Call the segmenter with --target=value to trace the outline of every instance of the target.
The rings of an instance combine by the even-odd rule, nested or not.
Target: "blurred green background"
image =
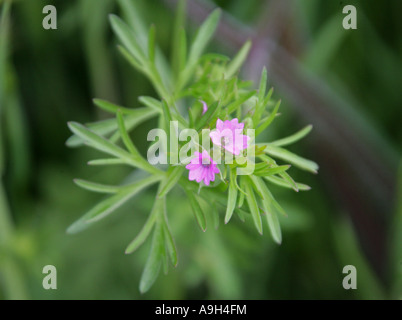
[[[179,265],[166,275],[162,274],[148,293],[140,295],[138,285],[149,247],[149,241],[134,254],[125,256],[124,250],[140,229],[152,207],[154,190],[148,190],[125,205],[104,221],[78,235],[66,235],[66,228],[102,197],[79,188],[71,180],[76,177],[107,183],[118,183],[132,171],[124,167],[108,168],[88,167],[86,163],[98,154],[86,148],[68,149],[64,143],[70,135],[66,122],[72,120],[84,123],[108,117],[93,106],[91,99],[97,97],[130,107],[137,107],[139,95],[157,96],[146,79],[131,68],[118,53],[108,20],[108,13],[118,14],[135,27],[156,25],[158,43],[164,52],[169,53],[176,1],[155,0],[30,0],[4,1],[0,2],[2,12],[0,36],[0,299],[389,299],[402,298],[402,172],[398,171],[402,142],[402,36],[402,1],[249,0],[187,1],[187,26],[191,35],[214,6],[223,7],[224,15],[210,50],[232,56],[245,40],[252,38],[253,47],[242,73],[245,79],[257,80],[263,66],[267,67],[270,84],[275,87],[275,97],[283,99],[282,114],[265,136],[267,141],[292,133],[309,123],[314,125],[313,133],[292,149],[320,164],[319,175],[291,171],[298,180],[311,185],[312,191],[298,193],[278,188],[272,189],[290,217],[281,221],[284,241],[280,247],[275,244],[266,229],[264,236],[257,235],[250,220],[245,223],[235,219],[225,226],[221,215],[219,228],[210,219],[207,233],[201,233],[181,190],[174,190],[168,200],[168,212],[179,255]],[[43,6],[55,4],[58,15],[58,30],[43,30]],[[357,7],[357,30],[344,30],[342,9],[348,3]],[[134,141],[142,152],[147,152],[146,134],[157,123],[150,121],[133,131]],[[345,290],[342,286],[344,265],[354,265],[357,269],[357,290]],[[42,268],[50,264],[57,268],[57,290],[44,290]]]

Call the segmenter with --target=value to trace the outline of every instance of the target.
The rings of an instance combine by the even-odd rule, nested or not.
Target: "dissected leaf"
[[[95,222],[105,217],[114,211],[131,198],[142,190],[160,180],[162,177],[157,175],[153,175],[140,180],[135,182],[106,199],[102,201],[96,205],[83,216],[78,220],[71,225],[67,230],[68,233],[75,233],[84,230]]]
[[[139,108],[131,110],[130,115],[124,116],[124,121],[126,128],[132,129],[137,125],[157,115],[158,111],[148,108]],[[88,124],[86,127],[97,134],[101,136],[105,136],[118,130],[118,125],[116,119],[108,119]],[[84,145],[84,141],[79,135],[73,135],[67,140],[66,145],[70,147],[76,147]]]
[[[145,54],[144,53],[136,38],[135,34],[131,31],[129,26],[118,17],[114,15],[110,15],[110,20],[112,28],[120,40],[123,44],[134,57],[138,60],[139,64],[143,64],[146,60]]]
[[[161,190],[158,195],[158,197],[163,197],[176,185],[180,178],[183,174],[185,167],[183,166],[174,166],[176,167],[171,167],[168,173],[168,174],[167,182]]]
[[[267,146],[264,150],[264,152],[272,156],[280,159],[290,163],[304,170],[309,171],[313,173],[317,173],[318,167],[318,165],[314,162],[310,160],[301,157],[285,149],[268,144],[263,144]]]
[[[138,151],[136,147],[134,145],[127,131],[125,126],[124,121],[121,110],[119,109],[118,109],[116,114],[119,131],[123,141],[127,149],[133,156],[137,158],[141,158],[141,156]]]
[[[267,176],[276,174],[280,174],[284,172],[290,168],[290,165],[275,166],[269,165],[271,164],[266,164],[266,166],[261,168],[262,169],[256,170],[254,171],[254,175],[261,176]]]

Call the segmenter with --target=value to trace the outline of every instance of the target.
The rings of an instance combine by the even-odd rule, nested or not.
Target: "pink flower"
[[[186,167],[189,171],[189,180],[194,180],[198,182],[204,181],[205,185],[209,185],[211,181],[215,181],[215,174],[220,172],[217,165],[209,155],[207,151],[204,150],[202,153],[196,152],[194,153],[195,157],[191,161]]]
[[[202,114],[205,114],[208,109],[206,102],[205,102],[201,100],[198,100],[202,103],[203,107],[203,111]]]
[[[241,134],[243,133],[244,123],[239,123],[237,117],[236,119],[221,121],[223,120],[218,119],[216,125],[216,129],[210,133],[210,137],[213,143],[218,146],[223,146],[227,150],[236,155],[239,155],[241,150],[248,148],[248,142],[251,138],[246,135]]]

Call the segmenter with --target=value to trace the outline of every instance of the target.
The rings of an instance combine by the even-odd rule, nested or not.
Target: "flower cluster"
[[[244,127],[244,123],[240,123],[237,118],[223,121],[219,118],[216,123],[216,129],[210,133],[210,137],[213,144],[221,147],[235,155],[239,155],[241,151],[247,148],[250,137],[242,134]],[[205,185],[209,186],[210,182],[215,180],[215,174],[219,172],[216,162],[211,158],[208,152],[205,150],[201,153],[195,151],[194,157],[186,167],[189,171],[189,180],[194,180],[198,182],[203,181]],[[202,101],[203,104],[204,114],[207,109],[206,103]]]

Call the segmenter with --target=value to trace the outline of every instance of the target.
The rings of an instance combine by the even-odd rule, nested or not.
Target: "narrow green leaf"
[[[86,124],[86,127],[95,133],[102,136],[105,136],[109,134],[117,129],[117,124],[115,120],[116,119],[106,119],[108,120],[103,120],[91,123]],[[77,147],[81,146],[85,144],[84,140],[80,137],[76,135],[72,135],[67,139],[66,144],[69,147]]]
[[[84,126],[78,123],[73,122],[69,122],[68,125],[71,131],[75,134],[81,138],[91,146],[96,149],[114,156],[123,160],[127,163],[144,170],[153,173],[158,170],[151,165],[143,158],[135,157],[126,151],[101,136],[90,130]]]
[[[281,244],[282,240],[282,235],[280,225],[277,214],[276,213],[274,210],[269,211],[271,212],[267,211],[265,215],[266,215],[267,223],[271,232],[272,237],[276,243]]]
[[[259,123],[264,112],[272,95],[274,90],[273,87],[271,88],[265,97],[260,92],[264,92],[265,95],[267,77],[265,72],[265,75],[263,70],[260,86],[257,105],[256,105],[254,113],[252,117],[254,125],[260,124]]]
[[[154,233],[150,252],[141,277],[139,288],[142,294],[148,291],[153,284],[156,280],[159,274],[160,269],[165,250],[164,243],[163,229],[160,223],[157,223]]]
[[[221,107],[221,103],[217,101],[208,106],[208,110],[204,113],[198,121],[197,121],[195,129],[198,131],[204,127],[207,123],[216,116],[219,111]]]
[[[272,122],[275,118],[277,114],[279,107],[281,103],[281,100],[279,100],[275,106],[273,111],[272,112],[262,124],[258,127],[257,128],[255,134],[257,136],[267,128]]]
[[[132,130],[136,126],[141,123],[153,117],[159,113],[157,111],[147,107],[142,108],[138,108],[132,110],[128,116],[124,116],[124,121],[126,128]],[[86,127],[95,133],[101,136],[105,136],[114,132],[118,129],[118,125],[116,119],[109,119],[91,123],[86,125]],[[80,136],[74,135],[67,140],[66,145],[70,147],[76,147],[84,145],[84,141]]]
[[[154,175],[156,176],[150,176],[148,177],[133,183],[112,196],[102,201],[96,205],[78,220],[71,225],[67,230],[67,233],[75,233],[84,230],[95,222],[105,217],[114,211],[118,208],[128,200],[141,191],[147,187],[160,180],[162,177]]]
[[[252,44],[250,40],[249,40],[245,42],[245,43],[234,58],[233,59],[228,65],[226,69],[225,76],[228,79],[232,77],[241,67],[246,59],[250,50]]]
[[[235,180],[236,179],[236,175],[232,169],[230,172],[230,178],[228,195],[228,199],[226,212],[225,219],[225,224],[227,224],[231,218],[233,214],[233,212],[236,206],[237,196],[237,192],[238,192]]]
[[[266,185],[262,180],[262,178],[253,176],[250,176],[254,186],[257,188],[262,195],[262,200],[267,200],[269,204],[273,206],[276,210],[284,216],[287,217],[287,215],[283,208],[282,208],[273,196]]]
[[[283,173],[291,167],[290,165],[274,166],[267,164],[267,166],[259,170],[255,170],[253,174],[259,176],[266,176]]]
[[[202,231],[206,232],[206,219],[203,211],[202,210],[200,205],[195,195],[190,191],[186,189],[186,194],[191,206],[197,222],[200,227]]]
[[[104,159],[97,159],[89,161],[88,162],[87,164],[90,165],[95,165],[93,166],[102,165],[114,165],[127,164],[126,162],[120,159],[114,158],[108,158]]]
[[[261,178],[250,176],[254,184],[262,194],[263,196],[262,202],[264,211],[271,234],[275,242],[281,245],[282,239],[281,229],[278,218],[276,213],[273,207],[273,200],[272,195],[268,189],[264,182]]]
[[[133,156],[137,158],[141,158],[141,156],[138,151],[136,147],[134,145],[126,129],[124,121],[122,114],[122,112],[118,109],[116,114],[118,126],[120,134],[120,135],[127,149]]]
[[[162,105],[160,101],[152,97],[146,96],[141,96],[137,99],[146,106],[151,108],[160,113],[162,113]]]
[[[254,90],[241,95],[240,97],[239,95],[239,99],[235,100],[235,101],[225,108],[226,111],[227,109],[228,114],[230,114],[237,110],[241,105],[247,101],[253,96],[255,95],[256,91]]]
[[[244,222],[245,222],[245,215],[243,210],[239,208],[235,208],[235,210],[234,210],[238,216],[241,221]]]
[[[169,133],[170,123],[173,119],[171,114],[170,109],[168,105],[165,100],[162,100],[162,108],[164,116],[165,126],[165,131],[166,129]]]
[[[212,37],[218,24],[220,16],[220,9],[217,9],[212,12],[199,29],[194,40],[191,45],[186,65],[184,69],[180,73],[179,78],[176,85],[176,91],[180,92],[182,88],[186,85],[189,80],[194,74],[195,69],[197,66],[198,59],[200,58],[206,46]]]
[[[186,64],[187,60],[187,39],[185,30],[184,27],[181,31],[180,36],[180,41],[178,49],[178,59],[179,63],[178,68],[178,72],[182,71]]]
[[[305,137],[312,129],[312,125],[309,125],[292,135],[285,138],[274,141],[269,144],[275,146],[279,147],[282,146],[286,146],[296,142]]]
[[[147,220],[143,226],[141,230],[137,235],[130,243],[127,247],[125,251],[126,254],[130,254],[137,250],[145,241],[148,237],[151,232],[154,225],[158,217],[163,214],[162,210],[163,212],[164,199],[156,199],[150,214]]]
[[[106,111],[115,114],[119,109],[124,114],[130,114],[135,113],[137,112],[135,111],[139,109],[132,109],[127,108],[117,105],[105,100],[99,99],[93,99],[94,104],[100,108]]]
[[[101,184],[88,181],[80,179],[73,179],[74,183],[83,188],[92,191],[102,193],[116,193],[120,191],[122,187],[118,186],[114,186]]]
[[[292,184],[285,180],[276,176],[265,176],[264,178],[268,181],[273,183],[279,186],[291,189],[294,189],[294,186]],[[301,191],[306,191],[311,190],[311,187],[305,184],[295,182],[297,189]]]
[[[144,65],[140,62],[126,49],[122,46],[118,45],[117,47],[122,56],[136,69],[141,72],[148,75],[148,73],[147,69],[145,69]]]
[[[218,62],[216,61],[222,62],[226,62],[230,61],[230,58],[224,55],[217,53],[205,53],[207,54],[203,54],[199,60],[199,63],[214,62]],[[226,78],[228,78],[227,76]]]
[[[296,192],[300,191],[299,190],[296,183],[290,175],[286,172],[282,172],[280,173],[279,174],[280,178],[281,177],[289,183]]]
[[[75,134],[80,137],[86,142],[96,149],[127,161],[131,161],[132,158],[130,154],[127,152],[91,130],[80,124],[75,122],[69,122],[68,125],[71,131]]]
[[[241,208],[243,206],[246,194],[240,190],[244,190],[244,184],[243,180],[245,179],[241,178],[240,179],[240,186],[237,186],[239,191],[241,191],[238,199],[238,205],[237,203],[238,208]]]
[[[122,43],[135,58],[143,65],[146,60],[145,55],[141,48],[134,34],[128,25],[124,22],[118,17],[114,15],[110,15],[110,20],[112,28],[115,33]]]
[[[173,31],[173,35],[172,39],[173,39],[171,47],[171,63],[175,78],[176,80],[186,61],[186,41],[184,27],[186,15],[186,0],[179,0],[177,6]]]
[[[164,230],[165,242],[166,248],[168,252],[171,262],[174,267],[176,267],[178,263],[177,252],[175,244],[171,233],[168,226],[167,221],[166,219],[164,225],[163,223]]]
[[[167,182],[161,190],[158,195],[158,198],[164,197],[177,183],[183,174],[185,167],[183,166],[176,166],[170,168],[168,174]]]
[[[149,31],[148,40],[148,57],[151,64],[154,64],[155,62],[155,25],[152,24]]]
[[[279,147],[273,146],[269,144],[264,144],[267,146],[264,150],[264,152],[272,156],[280,159],[290,163],[296,166],[301,169],[314,173],[317,173],[318,168],[319,168],[317,164],[314,162],[310,160],[301,157],[285,149]]]
[[[253,190],[252,183],[249,179],[251,179],[245,176],[244,187],[247,194],[246,200],[249,206],[252,217],[256,228],[259,233],[261,234],[263,233],[262,228],[262,224],[261,217],[258,206],[256,197]]]
[[[260,83],[258,94],[258,100],[260,104],[264,99],[265,94],[266,90],[267,78],[267,71],[265,67],[264,67],[261,74]]]
[[[199,29],[190,49],[188,61],[188,65],[194,65],[200,57],[206,46],[212,37],[215,31],[218,24],[220,18],[221,10],[219,9],[215,9],[204,22]]]

